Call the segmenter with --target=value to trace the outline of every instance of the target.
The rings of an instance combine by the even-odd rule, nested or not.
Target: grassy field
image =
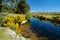
[[[52,18],[53,17],[60,16],[60,13],[58,12],[40,12],[42,13],[38,12],[36,12],[31,15],[40,16],[41,16],[41,15],[47,18]]]
[[[4,28],[0,28],[0,40],[14,40],[11,38],[12,37],[6,34],[5,33],[5,29]]]
[[[60,15],[41,15],[47,18],[52,18],[53,17],[60,16]],[[41,16],[40,14],[39,16]]]

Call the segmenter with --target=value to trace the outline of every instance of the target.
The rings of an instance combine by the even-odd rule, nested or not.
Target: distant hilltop
[[[44,15],[42,14],[47,15],[60,15],[60,12],[32,12],[33,15]]]

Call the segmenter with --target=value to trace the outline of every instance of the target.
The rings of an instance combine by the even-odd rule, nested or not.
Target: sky
[[[27,0],[27,2],[30,6],[30,8],[31,12],[60,12],[60,0]]]

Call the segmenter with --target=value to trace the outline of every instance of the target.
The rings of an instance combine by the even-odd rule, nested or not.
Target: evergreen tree
[[[2,0],[0,0],[0,13],[2,10]]]
[[[26,2],[26,0],[20,0],[20,1],[17,7],[17,12],[20,13],[26,14],[27,11],[30,10],[29,6]]]

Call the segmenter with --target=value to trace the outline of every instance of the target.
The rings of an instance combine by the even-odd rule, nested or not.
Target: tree
[[[13,14],[16,10],[16,5],[17,7],[16,2],[18,2],[18,0],[17,1],[15,0],[3,0],[3,11],[6,12],[13,12]]]
[[[17,12],[19,13],[23,13],[24,14],[29,10],[30,10],[29,6],[26,2],[26,0],[20,0],[20,1],[17,7]]]
[[[2,9],[3,12],[10,12],[17,13],[21,13],[25,14],[28,10],[30,10],[29,6],[26,2],[26,0],[2,0],[3,8]],[[0,0],[0,1],[1,1],[1,0]]]
[[[2,10],[2,0],[0,0],[0,13]]]

